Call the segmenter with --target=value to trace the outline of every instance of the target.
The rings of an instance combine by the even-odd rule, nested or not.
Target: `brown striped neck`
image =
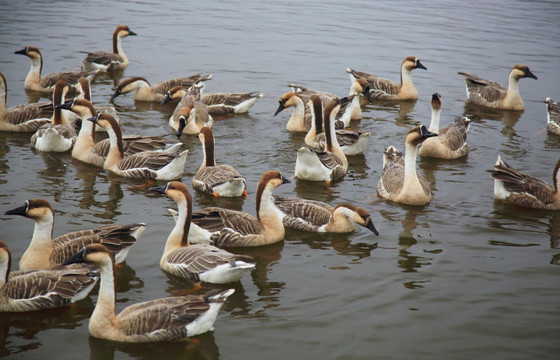
[[[559,175],[560,177],[560,160],[558,160],[553,173],[553,182],[556,194],[557,192],[558,194],[558,188],[560,180]]]
[[[113,35],[113,53],[118,54],[118,42],[119,40],[118,35],[121,29],[119,28],[121,27],[117,27],[114,32]]]
[[[214,141],[214,137],[211,129],[207,127],[203,127],[200,131],[200,136],[203,140],[204,160],[205,166],[216,166],[215,161],[214,148],[215,146]]]
[[[85,77],[81,77],[79,80],[79,84],[83,94],[83,98],[91,102],[91,97],[90,86],[88,81]]]
[[[123,143],[122,132],[119,125],[111,114],[102,113],[98,115],[98,121],[107,121],[112,131],[108,131],[110,137],[114,136],[121,159],[124,158],[124,152]],[[107,128],[104,129],[108,130]]]
[[[0,71],[0,80],[3,84],[0,84],[0,97],[3,101],[3,102],[0,106],[0,114],[4,113],[6,109],[7,97],[7,87],[6,80],[3,74]]]
[[[312,103],[313,107],[314,121],[314,125],[316,134],[319,134],[323,132],[323,116],[322,105],[320,97],[316,95],[312,95],[314,96],[311,96],[310,101]]]
[[[272,190],[280,185],[285,183],[289,183],[290,181],[283,177],[281,173],[277,171],[266,171],[262,176],[257,186],[256,197],[256,214],[259,221],[261,220],[260,214],[261,210],[261,206],[263,199],[263,195],[268,201],[272,194]]]
[[[184,194],[186,201],[186,210],[187,212],[185,221],[183,229],[183,234],[181,242],[181,246],[184,247],[189,245],[188,238],[188,236],[190,229],[192,217],[192,198],[190,194],[187,190]],[[186,190],[186,185],[185,188]]]
[[[326,141],[326,146],[325,150],[329,152],[333,152],[333,141],[332,137],[335,136],[334,132],[334,124],[331,124],[331,114],[334,110],[334,109],[338,104],[338,99],[333,99],[326,105],[323,116],[323,120],[324,124]]]
[[[62,109],[57,107],[57,105],[61,105],[64,101],[65,89],[66,85],[66,81],[61,79],[55,84],[55,88],[53,94],[53,107],[54,109],[52,123],[56,125],[62,124]]]

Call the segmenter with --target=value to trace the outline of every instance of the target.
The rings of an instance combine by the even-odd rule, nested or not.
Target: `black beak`
[[[164,105],[170,101],[172,100],[170,95],[168,91],[166,94],[166,96],[163,101],[162,101],[160,105]]]
[[[150,191],[154,191],[165,195],[167,190],[168,184],[167,184],[163,186],[154,187],[150,187],[149,189]]]
[[[283,176],[282,177],[282,184],[290,183],[292,182]]]
[[[85,248],[83,248],[80,250],[72,256],[64,261],[62,264],[63,265],[67,265],[77,263],[82,263],[84,262],[84,258]]]
[[[379,235],[379,234],[373,223],[373,222],[370,217],[366,223],[366,227],[371,231],[377,236]]]
[[[130,33],[127,35],[132,36],[136,36],[137,34],[130,30],[128,32]]]
[[[416,68],[420,68],[426,70],[428,69],[419,61],[421,60],[417,60],[416,63]]]
[[[179,120],[179,127],[178,127],[176,135],[178,138],[182,135],[183,131],[186,126],[187,121],[186,120],[182,115]]]
[[[285,109],[285,107],[283,103],[281,101],[275,113],[274,112],[274,116],[275,116],[279,113]]]
[[[421,133],[421,137],[425,139],[430,137],[439,136],[437,135],[439,134],[428,131],[428,130],[423,124],[420,129]]]
[[[24,48],[20,50],[14,52],[14,54],[18,54],[25,55],[27,54],[27,48]]]
[[[73,101],[75,100],[71,99],[73,100],[69,100],[62,104],[57,105],[54,107],[67,110],[71,110],[72,109]]]
[[[532,78],[537,79],[537,76],[532,73],[529,69],[530,68],[527,68],[525,73],[525,77],[529,77]]]
[[[5,215],[17,215],[26,216],[27,212],[28,204],[21,206],[11,210],[6,211],[4,214]]]
[[[117,88],[113,94],[110,99],[111,101],[113,100],[120,95],[121,95],[121,92],[119,88]]]
[[[99,114],[95,116],[96,117],[89,118],[86,120],[93,122],[94,124],[98,124],[98,120],[97,122],[98,118]]]
[[[373,102],[371,94],[369,85],[367,85],[364,89],[362,93],[371,104]]]

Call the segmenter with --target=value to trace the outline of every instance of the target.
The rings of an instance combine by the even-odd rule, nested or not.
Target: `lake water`
[[[291,82],[345,96],[351,84],[344,69],[350,67],[398,81],[402,59],[416,55],[429,70],[415,70],[412,75],[420,96],[416,104],[372,105],[363,108],[363,119],[350,125],[372,133],[366,156],[351,157],[347,177],[331,186],[295,180],[277,189],[277,194],[315,199],[335,204],[349,202],[368,209],[380,234],[378,238],[364,228],[347,235],[320,235],[288,230],[284,241],[271,246],[237,251],[257,258],[257,268],[239,283],[215,322],[215,331],[196,337],[198,343],[124,345],[91,338],[86,327],[98,293],[71,307],[35,313],[0,316],[0,355],[15,359],[157,359],[166,358],[225,359],[259,358],[272,359],[475,359],[553,359],[560,352],[560,213],[521,209],[493,201],[493,180],[488,173],[499,154],[513,166],[549,182],[558,156],[560,138],[546,133],[545,97],[560,100],[560,26],[560,5],[554,1],[495,1],[491,2],[437,1],[270,2],[222,1],[191,2],[171,0],[164,3],[133,1],[21,1],[0,2],[0,70],[8,81],[8,107],[37,100],[23,92],[23,82],[30,66],[27,58],[12,53],[28,45],[39,47],[44,55],[44,73],[78,69],[84,55],[79,51],[111,49],[111,36],[116,24],[127,24],[138,36],[124,39],[123,47],[131,62],[122,77],[143,76],[152,82],[197,73],[214,74],[205,91],[259,91],[265,94],[248,114],[215,123],[217,162],[231,164],[247,177],[249,194],[244,200],[193,195],[195,211],[211,204],[255,213],[255,186],[264,171],[275,168],[292,179],[296,155],[304,136],[285,131],[289,111],[273,117],[280,97]],[[169,279],[159,268],[159,258],[174,221],[165,208],[176,207],[170,199],[147,190],[146,181],[124,179],[72,159],[69,154],[35,154],[29,147],[30,135],[0,133],[0,213],[23,204],[27,198],[46,198],[56,211],[55,235],[112,223],[145,222],[149,225],[117,273],[117,310],[139,301],[183,293],[194,285]],[[461,114],[473,119],[468,137],[471,153],[464,159],[452,161],[418,160],[418,167],[432,185],[434,199],[429,206],[417,208],[387,202],[375,196],[385,147],[393,144],[402,150],[406,131],[416,124],[430,124],[430,97],[436,91],[443,97],[442,126]],[[527,64],[539,80],[522,79],[519,87],[527,109],[522,114],[466,108],[462,70],[506,84],[508,71],[515,64]],[[155,134],[170,133],[167,121],[175,106],[137,103],[129,93],[114,100],[125,133]],[[0,215],[1,238],[12,249],[14,269],[32,237],[33,225],[30,219]],[[182,137],[189,154],[183,180],[192,190],[191,179],[201,164],[202,152],[197,137]],[[93,101],[98,104],[107,104],[120,78],[102,77],[92,85]]]

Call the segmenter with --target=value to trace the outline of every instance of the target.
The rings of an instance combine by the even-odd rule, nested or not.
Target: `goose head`
[[[26,46],[26,47],[20,50],[13,52],[16,54],[24,55],[28,57],[33,60],[38,60],[42,59],[42,56],[40,50],[36,47],[30,46]]]
[[[67,265],[77,263],[87,263],[95,265],[101,268],[107,264],[114,263],[113,255],[109,251],[105,246],[99,243],[87,245],[65,261],[64,260],[63,265]]]
[[[71,111],[75,113],[82,118],[90,118],[96,116],[96,112],[94,107],[92,103],[85,99],[81,99],[75,98],[70,100],[69,100],[62,104],[55,106],[58,108]]]
[[[372,99],[370,91],[371,90],[369,85],[366,79],[364,78],[358,78],[353,82],[352,86],[352,90],[359,94],[363,95],[371,104],[372,100]]]
[[[117,26],[114,33],[117,37],[122,38],[129,36],[136,36],[137,34],[130,30],[128,26],[126,25],[119,25],[121,26]]]
[[[530,70],[528,66],[519,64],[513,67],[510,72],[510,76],[512,76],[516,79],[526,78],[527,77],[535,79],[537,79],[537,76],[533,74]]]
[[[186,93],[186,90],[181,86],[175,86],[168,90],[164,99],[161,103],[161,105],[164,105],[170,101],[177,101],[183,98],[183,97]]]
[[[344,210],[348,210],[350,216],[348,216],[349,218],[359,225],[365,227],[376,235],[380,235],[379,234],[373,223],[370,213],[366,209],[359,207],[354,206],[350,204],[344,203],[339,205],[335,208],[335,212],[338,209],[343,208]]]
[[[149,86],[148,82],[145,78],[141,77],[132,77],[121,81],[116,87],[115,91],[111,97],[111,102],[115,98],[122,94],[125,94],[133,91],[142,86]]]
[[[173,200],[177,203],[181,203],[186,201],[189,202],[191,201],[191,196],[189,191],[186,185],[181,182],[177,181],[170,181],[166,185],[157,187],[152,187],[148,190],[163,194]]]
[[[43,199],[30,199],[25,201],[24,205],[5,212],[4,215],[18,215],[26,217],[31,219],[37,222],[47,221],[51,221],[54,217],[54,213],[48,201]]]
[[[440,94],[439,93],[435,93],[432,95],[431,104],[432,110],[437,111],[437,110],[441,110],[442,106],[442,99]]]
[[[424,125],[420,125],[422,126],[417,126],[409,130],[407,134],[405,142],[406,144],[410,144],[414,146],[416,146],[420,144],[425,140],[430,137],[438,136],[437,134],[429,131],[428,130]]]
[[[303,102],[303,100],[299,94],[292,92],[286,92],[280,99],[279,101],[279,105],[274,115],[275,116],[282,111],[288,107],[295,106],[296,106],[298,102]]]
[[[422,64],[418,58],[412,56],[408,56],[410,57],[405,58],[402,64],[402,67],[407,70],[410,71],[414,69],[422,69],[427,70],[427,68]]]

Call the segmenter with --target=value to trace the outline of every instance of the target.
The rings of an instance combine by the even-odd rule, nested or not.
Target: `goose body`
[[[39,49],[31,46],[26,47],[14,53],[16,54],[25,55],[31,60],[31,66],[29,72],[25,80],[24,85],[24,89],[46,93],[51,93],[54,89],[56,82],[61,79],[65,80],[69,86],[75,86],[80,77],[86,77],[91,83],[97,72],[95,71],[85,71],[63,72],[52,73],[45,75],[41,75],[43,63],[42,55]]]
[[[78,80],[78,87],[79,95],[76,97],[80,99],[84,99],[94,104],[91,96],[91,89],[89,81],[83,77]],[[95,112],[98,113],[104,112],[110,114],[114,117],[117,122],[120,122],[117,112],[114,106],[110,105],[100,106],[94,105]],[[95,126],[95,131],[105,131],[101,127]],[[84,121],[88,119],[86,118]]]
[[[20,215],[34,220],[35,226],[30,245],[22,256],[19,265],[20,269],[47,269],[60,264],[67,258],[75,253],[85,245],[93,243],[101,243],[107,245],[115,255],[117,263],[124,261],[130,248],[141,235],[146,225],[141,223],[126,225],[108,225],[99,227],[95,229],[72,232],[52,239],[52,234],[54,223],[54,213],[48,201],[41,199],[29,199],[23,206],[7,211],[4,215]]]
[[[76,140],[76,133],[67,117],[63,116],[62,109],[56,106],[62,104],[67,90],[66,80],[60,79],[56,84],[53,96],[53,113],[52,122],[42,126],[35,132],[31,138],[31,148],[37,151],[48,152],[66,152],[72,148]]]
[[[326,106],[323,115],[326,138],[325,148],[319,152],[313,150],[306,147],[302,147],[298,150],[297,155],[295,169],[295,176],[300,179],[315,181],[325,181],[329,182],[342,177],[346,174],[348,166],[348,162],[338,143],[335,133],[334,125],[334,121],[339,105],[337,99],[332,99]],[[317,98],[317,94],[311,97],[317,100],[314,103],[316,108],[320,106],[320,102]],[[317,111],[317,116],[322,112]]]
[[[122,45],[122,40],[124,37],[137,35],[133,32],[125,25],[121,25],[117,26],[113,34],[113,52],[100,51],[89,53],[82,61],[82,68],[85,70],[100,70],[106,72],[111,71],[122,70],[128,66],[129,60],[123,50]]]
[[[419,156],[447,159],[455,159],[463,157],[467,155],[469,151],[467,143],[467,133],[469,129],[471,120],[466,117],[458,117],[450,124],[444,127],[440,128],[439,123],[441,111],[441,97],[437,92],[432,95],[431,107],[432,105],[432,116],[429,131],[438,134],[438,137],[427,138],[422,144],[419,150]]]
[[[431,201],[432,195],[428,183],[425,178],[416,172],[416,164],[417,146],[429,137],[437,136],[437,134],[429,132],[424,125],[412,128],[408,133],[405,142],[405,158],[392,146],[388,147],[384,154],[383,171],[377,187],[377,191],[380,196],[386,199],[399,203],[410,205],[425,205]]]
[[[507,88],[496,82],[483,79],[477,76],[467,72],[458,72],[465,77],[467,98],[467,102],[475,105],[492,108],[506,110],[513,110],[520,111],[524,110],[524,104],[519,91],[519,79],[527,77],[538,79],[526,65],[515,65],[509,72]]]
[[[422,64],[418,58],[410,56],[404,59],[401,65],[401,80],[400,84],[387,79],[383,78],[367,73],[348,68],[347,71],[349,73],[351,81],[353,81],[358,78],[365,78],[370,88],[370,95],[373,100],[385,101],[418,100],[418,93],[412,80],[412,70],[420,68],[426,70],[428,69]]]
[[[104,128],[109,133],[110,147],[109,152],[103,166],[103,168],[123,177],[164,180],[173,180],[181,177],[184,171],[188,149],[180,153],[175,153],[156,151],[149,151],[136,153],[125,157],[122,133],[119,126],[112,116],[108,114],[100,114],[95,117],[87,119]]]
[[[208,112],[207,106],[200,100],[200,87],[192,86],[185,94],[177,106],[169,120],[169,124],[176,133],[177,137],[180,137],[183,133],[191,135],[197,135],[203,127],[211,128],[214,122],[212,117]]]
[[[203,127],[199,135],[200,140],[203,146],[203,161],[198,171],[192,179],[193,188],[198,191],[223,197],[234,197],[246,195],[246,180],[239,172],[229,165],[216,165],[214,154],[214,138],[211,128]]]
[[[194,281],[201,281],[221,284],[239,281],[241,277],[255,267],[253,259],[247,256],[233,254],[208,244],[189,244],[188,239],[189,230],[191,225],[192,207],[192,199],[186,186],[179,182],[170,182],[164,186],[149,189],[164,194],[176,202],[179,210],[175,225],[167,240],[163,255],[160,261],[160,267],[171,274]]]
[[[304,231],[317,232],[324,232],[343,233],[356,231],[355,224],[365,227],[378,236],[378,233],[374,225],[369,212],[365,209],[348,204],[341,204],[335,207],[323,202],[305,199],[273,195],[274,202],[278,209],[284,226]]]
[[[96,304],[88,325],[90,335],[95,337],[113,341],[134,343],[167,341],[180,340],[212,330],[219,311],[226,300],[234,291],[234,289],[222,290],[212,290],[202,295],[191,295],[161,298],[131,305],[122,310],[117,316],[115,312],[115,284],[114,263],[112,258],[105,247],[99,243],[87,246],[67,261],[68,264],[85,262],[99,267],[101,275],[99,293]]]
[[[5,243],[0,240],[0,312],[24,312],[55,308],[67,305],[85,298],[96,284],[99,278],[99,272],[89,267],[75,267],[65,266],[44,270],[23,270],[10,272],[11,255]]]
[[[190,243],[211,243],[220,248],[229,247],[246,247],[267,245],[281,241],[284,237],[285,231],[278,214],[278,210],[272,200],[272,191],[277,187],[289,181],[276,171],[267,171],[262,176],[257,187],[256,196],[256,218],[244,212],[215,207],[210,207],[193,213],[191,226],[188,239]]]
[[[174,78],[158,82],[152,86],[144,77],[134,77],[123,80],[118,84],[114,93],[111,98],[111,101],[120,95],[134,91],[134,101],[164,102],[170,89],[177,87],[179,89],[188,88],[196,84],[201,84],[211,79],[211,75],[206,75],[196,74],[187,77],[179,78]]]
[[[553,186],[547,183],[530,175],[525,174],[510,166],[498,156],[497,161],[494,166],[493,170],[488,170],[494,179],[494,194],[495,198],[509,203],[528,208],[544,209],[551,210],[560,210],[560,194],[558,191],[559,179],[560,159],[557,163],[553,172]]]
[[[560,135],[560,105],[555,101],[548,97],[545,101],[547,109],[547,130],[548,132],[556,135]]]
[[[72,157],[78,160],[98,166],[102,167],[109,153],[110,147],[110,138],[95,142],[93,122],[86,120],[96,116],[96,111],[93,105],[88,100],[82,99],[73,99],[61,105],[62,109],[70,110],[83,120],[82,124],[72,151]],[[182,144],[168,139],[164,136],[150,136],[128,135],[123,137],[123,149],[125,157],[139,152],[160,150],[173,153]]]
[[[19,105],[6,109],[7,97],[7,84],[4,76],[0,71],[0,131],[21,132],[34,132],[41,126],[50,122],[53,114],[53,107],[52,102],[45,102]]]

